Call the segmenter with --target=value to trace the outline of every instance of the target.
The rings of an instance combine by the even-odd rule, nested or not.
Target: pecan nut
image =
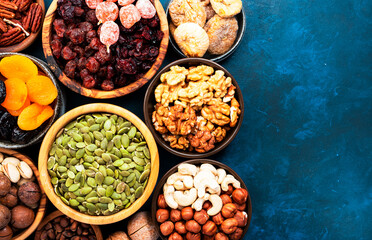
[[[0,40],[0,46],[6,46],[13,45],[20,42],[25,39],[26,36],[25,35],[19,27],[17,27],[9,30],[5,33],[3,34],[1,39]]]
[[[18,9],[17,5],[13,2],[6,1],[2,0],[0,0],[0,7],[2,8],[14,10],[18,10]]]
[[[0,28],[1,32],[6,33],[8,30],[7,24],[0,18]]]
[[[15,17],[15,13],[8,9],[4,8],[0,8],[0,17],[3,18],[7,18],[11,19]]]
[[[26,31],[31,30],[31,32],[36,33],[39,28],[41,24],[42,16],[43,13],[42,8],[38,3],[32,3],[29,10],[27,14],[23,19],[22,24],[24,28]]]

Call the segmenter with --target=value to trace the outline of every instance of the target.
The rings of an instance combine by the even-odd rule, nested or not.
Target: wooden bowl
[[[211,54],[207,51],[203,57],[203,58],[211,60],[215,62],[219,62],[224,60],[226,59],[233,54],[240,44],[241,43],[244,36],[245,31],[246,27],[246,18],[244,8],[243,6],[242,9],[240,13],[235,16],[236,19],[238,23],[239,28],[237,32],[237,36],[235,40],[233,45],[231,47],[226,53],[219,55],[215,55]],[[173,34],[169,34],[170,43],[172,47],[181,57],[186,58],[188,57],[182,52],[172,35]],[[171,2],[172,1],[170,1],[166,10],[166,13],[169,24],[170,22],[171,24],[172,20],[169,13],[169,6]]]
[[[158,73],[154,79],[150,84],[146,92],[144,102],[143,108],[145,121],[150,130],[155,138],[158,144],[164,148],[171,153],[184,158],[204,158],[208,157],[217,153],[226,147],[230,144],[237,134],[240,128],[243,121],[244,111],[244,105],[243,96],[239,86],[237,82],[231,74],[224,68],[220,65],[210,60],[205,59],[201,58],[184,58],[171,63],[165,67]],[[215,148],[207,152],[203,153],[193,152],[171,148],[169,142],[167,142],[162,138],[162,134],[155,130],[154,126],[152,122],[152,114],[154,110],[156,103],[154,92],[157,86],[161,83],[160,78],[163,73],[169,71],[170,67],[177,65],[186,67],[195,66],[201,65],[202,64],[207,65],[212,67],[216,70],[221,70],[225,72],[225,76],[230,77],[234,86],[236,87],[235,92],[235,97],[240,105],[241,113],[239,117],[237,125],[233,128],[228,131],[225,138],[220,142],[215,144]]]
[[[48,223],[58,217],[64,215],[63,213],[57,210],[56,210],[43,219],[43,220],[39,225],[37,229],[37,231],[39,231]],[[92,228],[96,236],[97,240],[103,240],[102,232],[101,231],[99,227],[100,226],[95,225],[91,225]],[[34,240],[40,240],[40,238],[37,238],[36,234]]]
[[[159,157],[156,143],[150,131],[144,123],[135,115],[126,109],[110,104],[96,103],[98,104],[90,104],[81,106],[69,111],[56,121],[48,131],[42,143],[39,154],[39,159],[38,164],[41,175],[42,184],[48,197],[55,207],[69,217],[80,222],[91,224],[100,225],[114,223],[124,219],[136,212],[147,200],[150,196],[155,186],[157,180],[159,169]],[[135,201],[130,207],[112,215],[106,216],[91,216],[80,212],[68,206],[55,194],[47,168],[47,161],[49,157],[49,151],[55,139],[55,137],[60,130],[62,128],[73,120],[82,115],[96,112],[103,113],[109,113],[118,115],[126,119],[136,126],[137,129],[142,133],[145,138],[149,148],[151,157],[151,170],[147,185],[142,196]]]
[[[14,45],[4,47],[0,47],[0,52],[18,52],[22,51],[31,45],[36,39],[40,32],[42,27],[41,28],[41,25],[36,33],[32,33],[21,42],[18,43]],[[41,22],[43,22],[45,14],[45,7],[44,0],[36,0],[36,4],[37,2],[42,8],[42,17]]]
[[[180,163],[169,170],[161,179],[158,183],[154,191],[151,206],[151,215],[154,222],[159,235],[163,240],[167,240],[167,237],[163,236],[160,231],[160,225],[156,220],[157,202],[158,197],[163,191],[163,187],[167,180],[169,176],[178,171],[178,166],[183,163],[193,164],[198,166],[202,164],[207,163],[214,165],[217,168],[221,168],[225,169],[226,173],[234,176],[241,184],[241,188],[248,190],[244,182],[240,176],[232,169],[228,166],[220,162],[214,160],[204,159],[195,159],[186,161]],[[249,227],[252,215],[252,208],[251,199],[248,191],[247,205],[245,210],[248,215],[247,224],[244,228],[242,238],[243,239]]]
[[[45,75],[50,78],[56,87],[58,92],[58,96],[51,105],[54,110],[53,116],[42,125],[42,130],[33,137],[29,142],[21,144],[22,143],[15,143],[8,140],[0,140],[0,147],[6,148],[17,149],[27,147],[40,142],[53,122],[62,115],[65,111],[65,97],[63,92],[59,86],[56,78],[51,71],[46,63],[39,59],[29,55],[18,53],[0,53],[0,60],[5,57],[15,55],[19,55],[24,56],[30,59],[36,64],[38,68],[39,74]]]
[[[169,35],[168,22],[163,8],[159,0],[154,0],[154,4],[157,11],[160,22],[161,30],[163,31],[164,35],[159,48],[159,55],[149,71],[141,78],[134,82],[124,87],[115,89],[111,91],[106,91],[95,89],[90,89],[83,87],[81,83],[67,77],[58,64],[53,56],[50,44],[51,40],[53,23],[57,6],[57,0],[53,0],[47,12],[43,26],[42,35],[42,43],[45,57],[52,70],[61,82],[67,87],[75,92],[88,97],[100,99],[117,98],[128,94],[137,90],[149,81],[156,73],[159,69],[165,57],[167,51],[169,40]]]
[[[31,159],[25,155],[22,154],[12,150],[3,148],[0,148],[0,152],[9,156],[15,157],[22,161],[26,162],[32,169],[35,176],[38,182],[41,192],[41,198],[40,200],[38,209],[33,223],[26,229],[15,236],[13,236],[12,240],[21,240],[25,239],[33,233],[36,229],[42,220],[45,214],[46,208],[47,198],[42,185],[40,176],[39,172],[37,168]]]

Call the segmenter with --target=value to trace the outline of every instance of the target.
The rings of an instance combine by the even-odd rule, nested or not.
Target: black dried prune
[[[0,82],[0,104],[3,103],[6,97],[6,88],[5,84],[1,79]]]
[[[17,126],[12,130],[11,137],[11,141],[15,143],[22,144],[28,143],[29,142],[43,129],[44,125],[43,123],[43,125],[36,129],[31,131],[26,131],[22,130]]]
[[[0,118],[0,139],[10,139],[12,130],[16,125],[16,119],[12,115],[7,112],[5,112]]]

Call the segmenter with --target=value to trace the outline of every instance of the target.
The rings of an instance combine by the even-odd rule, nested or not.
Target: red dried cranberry
[[[75,58],[77,54],[72,51],[68,46],[64,46],[61,52],[61,54],[62,58],[66,60],[71,60]]]
[[[80,72],[80,78],[83,79],[90,75],[89,71],[86,69],[82,69]]]
[[[151,40],[152,31],[150,30],[148,26],[145,26],[143,29],[141,36],[145,39],[149,41],[150,40]]]
[[[58,59],[60,58],[62,47],[63,47],[61,41],[57,40],[53,40],[51,43],[51,48],[54,56]]]
[[[53,34],[52,36],[52,40],[56,40],[61,41],[63,40],[63,37],[59,37],[57,34]]]
[[[66,5],[62,5],[59,9],[60,9],[59,13],[63,19],[64,20],[69,22],[73,21],[74,17],[75,17],[74,13],[75,7],[71,5],[65,4]]]
[[[160,22],[159,18],[156,14],[153,18],[148,20],[148,26],[152,27],[153,28],[158,27],[158,26]]]
[[[110,91],[114,89],[114,83],[110,80],[107,79],[103,81],[101,85],[101,88],[106,91]]]
[[[95,38],[97,37],[97,34],[95,30],[91,30],[87,32],[86,35],[86,41],[89,43]]]
[[[101,45],[104,45],[100,42],[99,38],[95,37],[97,38],[93,38],[89,45],[90,48],[96,50],[98,50]]]
[[[98,61],[94,58],[93,57],[89,57],[87,60],[86,67],[91,73],[96,73],[99,69],[100,65]]]
[[[112,65],[108,65],[107,68],[107,78],[110,79],[114,78],[115,74],[115,70],[113,66]]]
[[[53,23],[53,26],[56,33],[59,37],[63,37],[65,32],[67,28],[65,24],[63,19],[55,19]]]
[[[100,64],[104,64],[108,61],[110,61],[111,57],[111,52],[112,51],[108,52],[106,46],[102,45],[99,47],[99,51],[98,51],[95,56],[96,58],[100,63]]]
[[[84,10],[83,8],[76,6],[75,5],[74,14],[75,16],[79,17],[83,15],[85,11]]]
[[[84,49],[83,48],[79,46],[75,46],[73,49],[73,51],[77,53],[78,57],[83,57],[85,52],[84,53]]]
[[[70,0],[73,5],[78,6],[82,6],[82,0]]]
[[[157,47],[151,46],[149,48],[149,54],[147,54],[151,57],[157,57],[159,53],[159,51]]]
[[[94,26],[97,25],[98,21],[96,17],[96,15],[95,10],[90,10],[86,12],[85,20],[93,24]]]
[[[100,68],[97,74],[98,79],[106,79],[107,77],[107,66],[104,66]]]
[[[86,46],[84,50],[85,52],[84,56],[86,57],[90,57],[97,51],[93,49],[88,46]]]
[[[78,61],[78,64],[77,65],[80,70],[85,69],[86,63],[87,63],[87,59],[85,57],[81,57]]]
[[[143,62],[141,66],[141,67],[144,71],[148,71],[152,66],[152,63],[147,62]]]
[[[83,81],[83,87],[88,88],[90,89],[95,87],[96,83],[96,79],[91,75],[89,75],[87,76],[82,79]]]
[[[75,28],[73,29],[72,29],[70,34],[69,36],[72,42],[77,45],[82,43],[85,39],[85,36],[84,31],[79,28]]]
[[[86,33],[92,30],[93,30],[93,25],[89,22],[82,22],[78,24],[78,28],[79,28]]]
[[[67,76],[68,77],[73,79],[75,76],[75,70],[77,65],[75,61],[76,60],[70,60],[66,65],[64,71]]]
[[[120,70],[122,71],[126,74],[136,74],[137,72],[137,66],[135,60],[131,58],[127,59],[121,59],[116,63],[118,64],[117,67],[120,72]]]
[[[125,74],[121,74],[120,76],[115,78],[115,85],[118,87],[124,87],[127,83],[127,78]]]

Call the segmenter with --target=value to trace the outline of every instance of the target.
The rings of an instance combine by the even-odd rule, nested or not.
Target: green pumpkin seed
[[[97,209],[95,205],[91,203],[86,203],[85,207],[87,208],[89,212],[94,213],[98,210]]]
[[[67,168],[63,166],[59,166],[58,168],[57,166],[57,171],[61,173],[63,173],[67,171]]]
[[[95,175],[95,179],[97,184],[100,185],[103,183],[104,177],[102,173],[101,172],[97,172]]]
[[[86,198],[95,197],[99,196],[98,195],[96,191],[92,190],[89,194],[86,195]]]
[[[146,158],[150,159],[150,152],[148,148],[146,147],[144,147],[143,152],[143,153],[146,157]]]
[[[124,182],[120,182],[116,187],[116,192],[120,194],[124,192],[126,185]]]
[[[134,162],[139,165],[144,166],[146,165],[145,161],[143,159],[136,156],[134,156],[133,159]]]
[[[117,160],[112,164],[116,167],[119,167],[124,164],[124,161],[121,159]]]
[[[99,202],[99,198],[97,197],[89,197],[91,198],[87,198],[86,201],[89,203],[98,203]]]
[[[75,199],[70,199],[69,201],[69,205],[72,207],[76,207],[81,204]]]
[[[100,129],[100,125],[98,124],[94,124],[90,126],[89,131],[92,132],[98,131]]]
[[[143,192],[144,192],[144,188],[141,186],[137,188],[135,192],[135,197],[136,199],[142,196]]]
[[[107,163],[111,162],[111,158],[110,154],[106,153],[103,153],[102,155],[102,159]]]
[[[69,170],[68,172],[67,170],[67,174],[70,179],[75,179],[76,176],[75,173]]]
[[[90,193],[93,189],[90,187],[85,187],[81,189],[80,190],[80,194],[82,195],[86,195]]]
[[[148,169],[144,171],[143,171],[139,179],[139,182],[142,183],[147,179],[150,173],[150,170]]]
[[[87,210],[84,206],[80,205],[79,204],[78,208],[80,212],[85,213]]]
[[[127,177],[126,182],[127,183],[131,182],[135,177],[135,175],[136,174],[132,173]]]
[[[94,144],[90,144],[86,146],[86,150],[91,151],[89,152],[94,152],[97,148],[98,147]]]
[[[137,146],[133,145],[132,145],[127,148],[125,149],[130,153],[131,153],[135,151]]]
[[[112,202],[112,199],[108,197],[100,197],[99,200],[100,203],[107,204]]]
[[[56,162],[56,161],[55,157],[52,156],[48,158],[47,165],[47,169],[49,169],[49,170],[53,168]]]
[[[102,187],[98,186],[97,188],[97,192],[99,196],[106,196],[106,189]]]
[[[108,204],[108,209],[110,212],[114,211],[115,207],[115,204],[112,202]]]
[[[107,131],[111,129],[112,124],[111,120],[106,120],[104,124],[104,129]]]
[[[90,177],[88,177],[87,180],[88,187],[89,186],[93,188],[94,188],[98,185],[97,184],[94,178]]]
[[[107,176],[106,178],[105,176],[103,183],[107,185],[111,185],[115,180],[113,177],[109,176]]]

